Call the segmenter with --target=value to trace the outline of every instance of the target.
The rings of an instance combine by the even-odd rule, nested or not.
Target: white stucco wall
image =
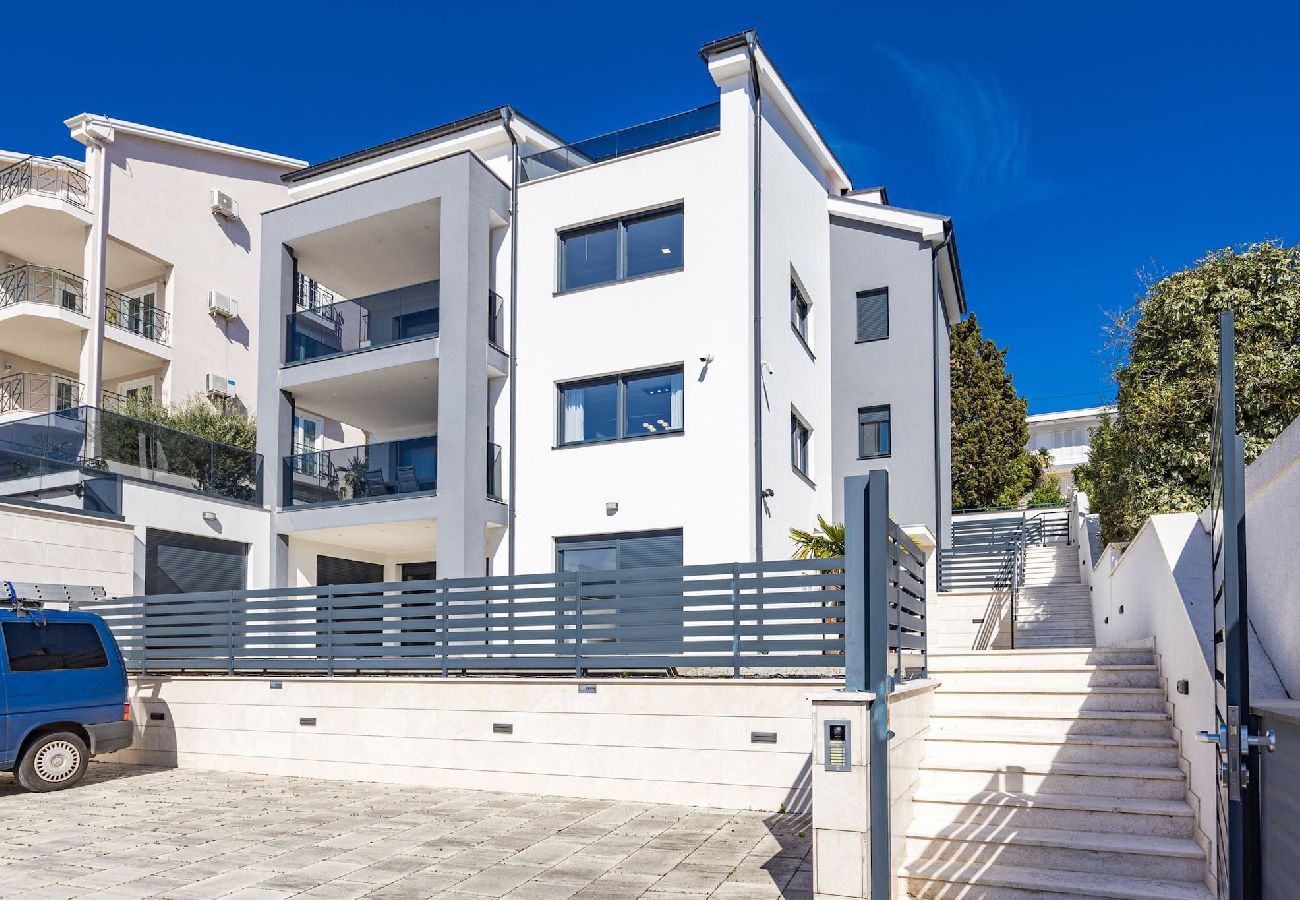
[[[1257,635],[1289,696],[1300,697],[1300,619],[1295,615],[1300,603],[1300,569],[1297,564],[1296,551],[1300,537],[1300,419],[1296,419],[1246,470],[1246,504],[1247,556],[1250,615]]]

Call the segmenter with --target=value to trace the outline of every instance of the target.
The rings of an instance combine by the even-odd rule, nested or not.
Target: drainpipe
[[[516,334],[517,310],[518,194],[520,167],[518,141],[511,127],[512,109],[504,106],[501,111],[504,129],[511,144],[510,274],[508,388],[508,437],[509,441],[507,503],[507,575],[515,575],[516,541],[516,484],[517,462],[516,440],[517,366],[517,341]]]
[[[762,349],[761,332],[761,271],[761,131],[762,97],[756,59],[757,41],[755,31],[750,31],[745,34],[753,99],[753,195],[752,199],[753,231],[752,237],[753,283],[752,293],[753,315],[752,335],[753,359],[754,492],[755,528],[754,542],[755,562],[764,560],[763,523],[764,488],[763,479],[763,401]]]

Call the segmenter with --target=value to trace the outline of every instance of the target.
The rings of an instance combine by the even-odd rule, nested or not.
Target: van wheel
[[[48,792],[69,787],[77,783],[86,771],[89,755],[85,742],[76,734],[65,732],[56,732],[40,736],[29,745],[15,771],[19,784],[27,790],[35,792]]]

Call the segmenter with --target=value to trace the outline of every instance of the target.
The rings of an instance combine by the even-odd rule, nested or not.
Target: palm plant
[[[790,532],[791,539],[796,546],[792,558],[802,560],[844,557],[845,553],[845,526],[841,523],[831,523],[819,514],[817,527],[810,532],[792,528]]]

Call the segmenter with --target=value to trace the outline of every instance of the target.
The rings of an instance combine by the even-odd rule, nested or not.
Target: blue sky
[[[508,102],[571,140],[707,103],[715,91],[695,51],[707,40],[753,27],[860,187],[885,184],[895,205],[949,214],[955,221],[969,301],[988,335],[1006,347],[1017,386],[1035,412],[1092,404],[1110,398],[1109,357],[1103,352],[1105,313],[1130,305],[1141,288],[1140,276],[1178,271],[1209,249],[1267,238],[1298,240],[1300,119],[1295,115],[1300,59],[1293,46],[1300,5],[958,3],[887,4],[859,0],[837,4],[331,4],[122,4],[106,15],[102,4],[65,3],[4,46],[10,88],[0,129],[0,147],[43,154],[72,152],[62,119],[90,111],[317,161]]]

